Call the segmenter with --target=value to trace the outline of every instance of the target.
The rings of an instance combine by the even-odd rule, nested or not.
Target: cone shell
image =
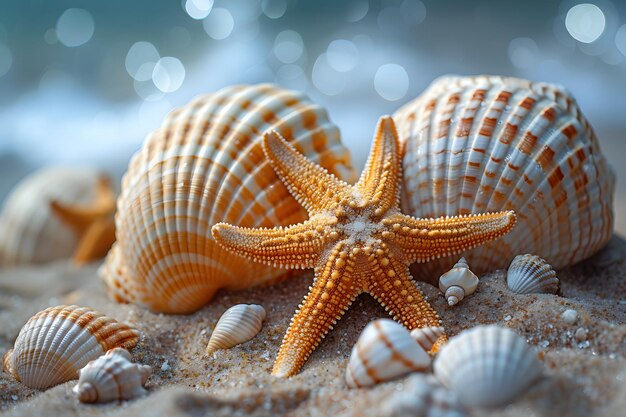
[[[535,255],[529,254],[515,256],[507,272],[507,286],[514,292],[518,294],[541,293],[549,293],[554,294],[558,292],[559,286],[559,281],[553,268],[543,259]]]
[[[11,373],[17,379],[30,388],[43,389],[74,379],[78,378],[78,371],[90,361],[99,357],[109,350],[118,347],[129,349],[135,346],[139,338],[138,332],[126,325],[93,310],[83,307],[63,305],[49,308],[36,314],[24,325],[17,338],[14,348],[4,356],[4,370]]]
[[[435,343],[444,332],[444,328],[437,326],[431,326],[427,327],[414,329],[410,332],[411,337],[425,350],[423,351],[429,352]]]
[[[454,392],[463,405],[489,408],[507,404],[523,393],[542,372],[542,367],[534,351],[523,339],[510,329],[491,325],[489,326],[479,326],[462,332],[442,348],[434,363],[434,372],[440,382]]]
[[[219,349],[227,349],[234,346],[252,339],[258,334],[262,327],[262,323],[266,316],[265,310],[261,305],[247,304],[239,304],[231,307],[225,311],[218,321],[212,334],[205,352],[210,355]]]
[[[366,326],[353,348],[346,372],[346,383],[350,388],[370,386],[402,376],[413,371],[424,371],[430,366],[431,360],[428,354],[411,336],[406,328],[394,321],[387,319],[377,319]]]
[[[112,296],[123,302],[134,302],[156,311],[174,313],[189,313],[209,302],[218,288],[241,289],[275,280],[285,272],[246,260],[223,249],[212,238],[211,227],[220,221],[246,227],[271,227],[296,223],[306,219],[306,212],[290,195],[265,158],[261,145],[263,132],[274,128],[308,158],[323,166],[341,179],[352,182],[356,179],[348,150],[341,144],[337,127],[330,122],[325,111],[302,94],[264,84],[248,86],[233,86],[196,99],[184,107],[173,111],[159,128],[148,136],[141,150],[135,154],[123,179],[116,220],[117,244],[107,258],[102,274]]]
[[[78,383],[73,389],[79,401],[89,403],[97,402],[101,403],[119,400],[126,400],[145,395],[147,392],[143,386],[152,372],[149,366],[132,363],[130,354],[126,349],[116,348],[109,351],[104,355],[88,363],[85,367],[81,369]]]
[[[518,223],[513,231],[501,238],[464,253],[476,273],[482,273],[499,268],[504,269],[518,253],[535,253],[548,261],[557,269],[583,260],[598,251],[612,236],[615,176],[601,152],[598,140],[588,122],[569,93],[560,86],[507,77],[485,76],[464,77],[446,76],[437,80],[420,96],[393,114],[403,146],[403,211],[418,217],[430,217],[511,210],[516,212]],[[444,270],[454,262],[454,258],[447,258],[420,270],[430,274]]]
[[[439,288],[444,293],[449,305],[455,305],[468,295],[474,293],[479,281],[478,277],[470,270],[465,258],[461,258],[454,266],[451,270],[442,275],[439,280]]]

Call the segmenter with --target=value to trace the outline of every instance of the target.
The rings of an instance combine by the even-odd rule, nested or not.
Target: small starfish
[[[504,235],[513,228],[516,218],[513,211],[432,219],[418,219],[401,213],[399,207],[401,171],[400,145],[393,120],[387,116],[380,119],[365,169],[356,185],[350,185],[338,179],[300,154],[275,131],[266,133],[263,142],[264,151],[273,168],[295,198],[310,213],[307,221],[284,228],[262,229],[242,228],[223,223],[216,224],[212,229],[214,239],[227,249],[258,262],[286,268],[315,268],[315,278],[309,292],[293,318],[283,341],[272,372],[276,376],[286,377],[296,374],[314,349],[360,293],[367,292],[376,298],[394,318],[410,329],[440,325],[441,321],[410,277],[407,265],[461,252]],[[435,353],[446,340],[444,334],[430,352]]]
[[[73,255],[73,260],[76,265],[82,265],[94,260],[102,258],[108,251],[115,240],[115,228],[114,217],[116,196],[109,180],[105,177],[99,177],[94,200],[89,205],[67,205],[57,201],[51,201],[50,206],[53,213],[64,223],[71,227],[77,235],[79,240],[77,247]]]

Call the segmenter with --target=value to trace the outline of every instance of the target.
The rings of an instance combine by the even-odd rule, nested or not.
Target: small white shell
[[[468,295],[472,294],[475,290],[479,281],[478,277],[471,271],[464,257],[462,257],[454,266],[451,270],[442,275],[439,280],[439,288],[444,294],[450,306],[456,305],[460,301]]]
[[[550,293],[554,294],[558,291],[559,285],[559,281],[553,268],[543,259],[538,256],[530,254],[516,256],[510,264],[507,274],[507,285],[513,292],[519,294],[542,293]]]
[[[118,400],[126,400],[145,395],[147,392],[143,386],[151,373],[151,366],[132,363],[130,354],[127,350],[120,348],[110,350],[104,355],[90,362],[79,371],[80,376],[78,383],[73,389],[79,401],[89,403],[100,402],[100,403]]]
[[[431,363],[431,359],[427,352],[411,337],[408,330],[403,326],[389,319],[377,319],[366,326],[352,350],[346,373],[346,383],[351,388],[369,386],[396,378],[413,371],[422,371],[427,369]]]
[[[542,372],[542,367],[533,349],[531,349],[524,339],[508,328],[491,325],[489,326],[479,326],[462,332],[442,348],[434,363],[434,373],[441,383],[453,391],[464,406],[495,407],[508,403],[524,392],[528,387]]]
[[[434,326],[427,327],[414,329],[410,332],[411,337],[427,352],[430,351],[432,347],[439,337],[443,335],[444,331],[444,327]]]
[[[237,304],[225,311],[218,321],[212,334],[206,349],[206,352],[209,356],[219,349],[226,349],[250,340],[258,334],[262,327],[262,323],[266,316],[266,312],[262,306],[253,304]]]

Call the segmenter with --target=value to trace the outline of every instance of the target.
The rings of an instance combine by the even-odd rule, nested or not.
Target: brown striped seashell
[[[218,321],[212,333],[206,349],[207,356],[212,354],[217,350],[222,349],[226,349],[250,340],[258,334],[262,327],[262,323],[266,316],[265,310],[261,305],[247,304],[238,304],[231,307],[224,312]]]
[[[109,350],[118,347],[129,349],[135,346],[139,338],[138,332],[128,326],[91,309],[83,307],[63,305],[49,308],[36,314],[21,329],[14,346],[3,358],[4,370],[10,373],[18,380],[30,388],[43,389],[74,379],[78,378],[78,371],[90,361],[99,357]]]
[[[89,363],[79,371],[79,380],[73,390],[79,401],[87,403],[101,403],[122,400],[127,400],[148,394],[144,386],[152,371],[150,366],[132,363],[130,352],[121,348],[115,348]]]
[[[429,327],[419,328],[413,329],[410,333],[411,337],[427,352],[429,352],[434,344],[444,332],[444,328],[437,326],[431,326]]]
[[[291,196],[266,159],[261,146],[263,133],[272,129],[289,139],[300,152],[347,182],[357,178],[351,165],[349,151],[341,144],[337,127],[330,122],[324,109],[310,101],[305,95],[266,84],[247,86],[233,86],[196,99],[187,105],[170,113],[161,127],[148,136],[142,148],[132,159],[123,180],[116,218],[117,243],[109,254],[101,273],[112,296],[119,301],[136,303],[156,311],[172,313],[187,313],[195,311],[208,302],[219,288],[235,290],[273,282],[286,272],[244,259],[221,248],[212,238],[211,227],[220,221],[247,227],[271,227],[296,223],[306,219],[306,212]]]
[[[464,257],[462,257],[453,267],[452,269],[441,276],[439,280],[439,286],[450,306],[456,305],[457,304],[468,295],[473,294],[477,287],[479,280],[477,276],[471,271]]]
[[[535,255],[529,254],[516,256],[511,263],[507,272],[507,285],[511,291],[518,294],[541,293],[545,293],[556,294],[559,289],[559,281],[553,268],[543,259]]]
[[[558,269],[589,257],[602,248],[612,235],[615,176],[601,152],[598,138],[568,91],[557,85],[499,76],[446,76],[437,80],[420,96],[393,114],[404,147],[403,168],[403,212],[423,218],[508,210],[514,210],[518,217],[518,223],[512,233],[463,254],[477,273],[506,268],[516,254],[530,252],[542,257]],[[420,271],[430,274],[444,270],[455,261],[450,257],[420,267]]]

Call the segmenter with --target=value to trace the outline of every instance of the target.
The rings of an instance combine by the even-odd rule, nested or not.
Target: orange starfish
[[[308,294],[293,318],[284,339],[272,371],[272,375],[284,377],[296,374],[314,349],[360,293],[367,292],[373,296],[399,321],[410,329],[428,326],[439,326],[441,322],[437,314],[425,300],[410,276],[408,265],[414,262],[423,262],[464,251],[503,235],[513,228],[516,218],[512,211],[498,213],[429,219],[420,219],[401,214],[399,207],[401,171],[400,146],[392,117],[387,116],[380,119],[368,161],[360,179],[354,186],[338,179],[300,154],[276,132],[265,133],[263,145],[265,153],[274,169],[294,197],[308,212],[310,218],[305,222],[284,228],[262,229],[242,228],[222,223],[216,224],[212,229],[213,237],[224,247],[253,260],[285,268],[315,268],[315,278]],[[436,352],[446,339],[444,334],[435,344],[431,353]]]

